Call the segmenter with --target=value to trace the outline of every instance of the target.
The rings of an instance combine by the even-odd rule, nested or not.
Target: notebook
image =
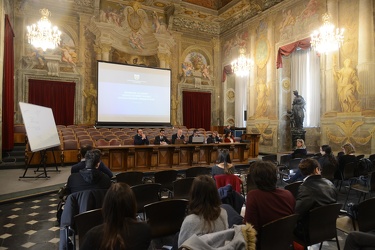
[[[185,140],[183,139],[176,139],[175,142],[175,144],[184,144],[185,142]]]
[[[192,137],[192,143],[195,144],[203,144],[205,140],[205,138],[203,137]]]

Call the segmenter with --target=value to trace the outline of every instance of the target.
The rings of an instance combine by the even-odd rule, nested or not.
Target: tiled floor
[[[67,179],[70,173],[70,167],[63,167],[61,173],[49,173],[50,179],[24,179],[18,180],[18,177],[23,174],[23,170],[19,169],[5,170],[0,170],[0,181],[1,185],[0,192],[0,202],[3,202],[0,206],[0,250],[7,249],[58,249],[59,239],[59,228],[56,218],[56,208],[59,201],[56,192],[57,188],[61,186]],[[341,249],[343,249],[347,234],[342,231],[338,230],[339,240]],[[330,241],[323,244],[323,249],[328,250],[337,249],[335,241]],[[349,232],[351,223],[343,218],[340,223],[339,227]],[[53,193],[45,194],[29,198],[25,198],[15,201],[9,201],[15,199],[32,194],[47,192],[51,192],[51,190],[55,190]],[[340,204],[344,202],[346,195],[344,189],[340,192],[339,199]],[[349,199],[357,203],[357,198],[354,193]],[[319,245],[309,248],[314,250],[319,248]]]

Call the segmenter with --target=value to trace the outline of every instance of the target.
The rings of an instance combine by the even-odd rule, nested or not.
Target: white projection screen
[[[171,73],[170,69],[163,69],[113,63],[98,61],[98,88],[97,103],[98,107],[97,118],[97,126],[171,126]]]

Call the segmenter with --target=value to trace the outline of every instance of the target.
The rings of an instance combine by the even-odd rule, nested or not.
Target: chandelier
[[[344,39],[343,32],[344,34],[344,29],[335,28],[333,24],[329,22],[330,18],[329,14],[325,13],[322,18],[323,21],[323,25],[318,29],[320,30],[315,30],[311,35],[311,44],[314,49],[320,53],[326,53],[338,50],[342,44]]]
[[[54,49],[59,45],[61,38],[60,40],[61,33],[56,26],[52,27],[52,25],[48,18],[52,14],[45,8],[40,10],[42,17],[36,24],[32,24],[31,26],[27,26],[28,33],[27,34],[28,42],[37,48],[42,48],[43,51],[46,51],[46,49]]]
[[[245,48],[241,47],[239,50],[240,55],[239,56],[238,58],[234,60],[231,64],[233,72],[237,75],[242,77],[248,75],[253,63],[251,59],[246,57],[245,52]]]

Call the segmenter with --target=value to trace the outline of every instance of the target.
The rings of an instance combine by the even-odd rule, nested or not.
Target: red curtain
[[[309,37],[307,38],[302,40],[286,45],[279,48],[277,58],[277,68],[282,68],[282,56],[287,56],[289,55],[297,49],[298,47],[305,50],[311,47],[311,42],[310,44],[311,38]]]
[[[2,129],[2,150],[12,150],[14,145],[14,81],[14,54],[13,41],[14,33],[9,20],[8,15],[5,15],[5,23],[4,46],[4,53],[3,76],[3,82],[2,113],[3,124]]]
[[[50,81],[30,79],[29,82],[29,103],[51,108],[53,112],[55,121],[57,125],[69,125],[74,124],[74,109],[75,87],[75,82],[68,82]]]
[[[206,130],[210,130],[211,124],[211,93],[203,92],[193,92],[183,91],[183,124],[188,128],[203,128]]]

